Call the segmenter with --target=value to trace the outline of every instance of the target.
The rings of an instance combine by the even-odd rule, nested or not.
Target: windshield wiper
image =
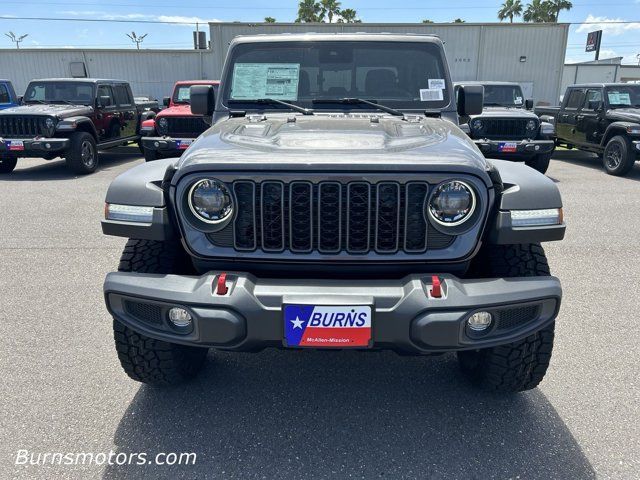
[[[247,103],[270,104],[275,104],[285,106],[304,115],[312,115],[314,114],[312,110],[290,103],[281,100],[269,98],[265,98],[261,99],[254,99],[246,100],[230,99],[228,102],[231,104],[236,103]]]
[[[380,104],[372,101],[359,98],[343,98],[339,99],[313,99],[311,103],[318,104],[335,103],[348,105],[363,104],[371,106],[377,109],[395,116],[404,116],[404,113],[400,111]]]

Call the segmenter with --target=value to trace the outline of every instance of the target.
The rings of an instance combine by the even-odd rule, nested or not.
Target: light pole
[[[140,45],[148,34],[140,35],[142,36],[137,36],[135,32],[131,32],[131,34],[126,34],[136,45],[138,50],[140,49]]]
[[[16,43],[16,46],[18,50],[20,47],[20,43],[30,34],[25,34],[21,36],[16,36],[13,32],[9,32],[4,34],[8,37],[9,37],[12,42]]]

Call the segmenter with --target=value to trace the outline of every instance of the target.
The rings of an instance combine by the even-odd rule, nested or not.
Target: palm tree
[[[548,1],[544,0],[532,0],[532,3],[528,4],[526,9],[523,15],[523,20],[526,22],[535,22],[539,23],[546,22],[553,22],[552,15],[549,8],[550,7]]]
[[[345,9],[340,12],[340,14],[341,18],[337,21],[340,23],[362,23],[362,21],[361,20],[357,18],[357,14],[356,10],[352,9]]]
[[[424,19],[423,18],[422,23],[427,24],[433,24],[434,22],[432,20],[428,19]]]
[[[340,7],[341,3],[336,0],[321,0],[322,12],[322,16],[327,15],[328,21],[329,23],[333,23],[333,19],[334,15],[337,16],[340,14]]]
[[[502,4],[502,8],[499,10],[498,15],[499,20],[502,21],[509,18],[511,24],[513,22],[513,18],[521,15],[523,8],[522,4],[520,0],[507,0]]]
[[[548,0],[545,2],[548,6],[549,12],[553,17],[553,22],[558,22],[559,13],[563,10],[570,10],[573,6],[571,2],[566,0]]]
[[[302,0],[299,4],[298,12],[298,16],[295,22],[298,23],[318,23],[322,21],[322,5],[314,0]]]
[[[276,19],[273,17],[265,17],[264,20],[265,23],[276,23]]]
[[[457,18],[453,20],[453,23],[466,23],[466,21],[461,19],[462,18]]]

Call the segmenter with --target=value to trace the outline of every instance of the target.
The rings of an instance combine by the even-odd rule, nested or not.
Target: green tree
[[[544,0],[532,0],[531,4],[528,4],[523,14],[523,20],[526,22],[537,22],[535,23],[553,22],[553,16],[550,10],[550,6],[548,1]]]
[[[338,23],[362,23],[362,21],[361,20],[357,18],[357,14],[356,10],[352,9],[345,9],[340,12],[341,19],[338,19]]]
[[[265,17],[264,20],[265,23],[276,23],[276,19],[273,17]]]
[[[333,17],[340,15],[340,7],[341,3],[336,0],[321,0],[321,4],[322,10],[321,12],[323,19],[326,14],[329,23],[333,23]]]
[[[323,18],[322,11],[322,5],[314,0],[302,0],[299,4],[298,12],[298,16],[295,22],[300,23],[317,23],[322,22]]]
[[[570,10],[573,6],[571,2],[566,0],[546,0],[547,7],[550,14],[553,18],[552,21],[557,23],[558,21],[559,13],[563,10]]]
[[[462,18],[457,18],[453,20],[453,23],[466,23],[466,21],[461,19]]]
[[[435,22],[429,19],[423,19],[422,22],[423,23],[427,24],[431,24]]]
[[[523,6],[520,0],[506,0],[502,5],[500,10],[498,12],[498,20],[502,21],[508,18],[510,21],[510,23],[513,23],[513,18],[521,16],[523,8]]]

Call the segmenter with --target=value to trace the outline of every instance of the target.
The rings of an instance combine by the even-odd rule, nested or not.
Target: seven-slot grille
[[[45,125],[44,124],[47,117],[33,116],[14,116],[4,115],[0,117],[0,136],[9,138],[14,137],[32,138],[40,135],[44,135],[45,129]]]
[[[287,250],[296,253],[309,253],[315,250],[324,254],[337,254],[341,252],[352,254],[364,254],[370,252],[390,254],[400,251],[408,253],[422,253],[427,250],[429,235],[433,227],[427,224],[423,212],[430,186],[425,182],[408,182],[403,184],[387,181],[372,183],[361,181],[346,183],[327,181],[316,183],[301,180],[286,183],[273,180],[257,183],[247,180],[239,180],[232,183],[237,203],[237,215],[232,225],[233,233],[233,246],[236,250],[249,251],[281,252]],[[453,238],[436,233],[440,243]]]
[[[511,138],[514,139],[524,139],[527,135],[526,126],[530,119],[512,119],[482,118],[483,128],[481,135],[488,138],[505,139]]]
[[[168,122],[168,129],[167,134],[173,136],[197,137],[206,130],[209,126],[202,117],[166,117]]]

